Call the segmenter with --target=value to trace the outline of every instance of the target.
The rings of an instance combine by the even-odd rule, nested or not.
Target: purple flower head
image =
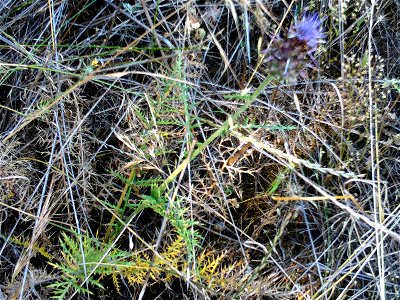
[[[319,17],[318,13],[313,13],[311,14],[305,14],[300,22],[292,26],[289,30],[289,38],[295,38],[306,43],[310,50],[315,50],[319,43],[324,43],[323,39],[325,36],[323,29],[321,25],[322,21]]]
[[[295,80],[298,75],[306,79],[307,76],[307,68],[314,68],[315,59],[312,53],[316,51],[319,44],[324,42],[325,35],[321,26],[322,20],[319,18],[318,13],[309,13],[304,15],[301,21],[296,23],[290,27],[287,38],[280,38],[278,37],[271,41],[269,48],[262,51],[265,56],[265,61],[268,72],[287,80]]]

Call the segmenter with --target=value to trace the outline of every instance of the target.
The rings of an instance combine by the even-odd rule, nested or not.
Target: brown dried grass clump
[[[2,245],[0,249],[0,298],[97,298],[116,297],[138,299],[168,298],[235,299],[359,299],[398,298],[400,287],[398,268],[399,212],[398,200],[400,128],[397,30],[399,17],[397,1],[343,1],[329,5],[321,1],[310,1],[307,7],[296,7],[284,0],[272,3],[233,1],[159,1],[107,1],[3,1],[0,7],[0,212]],[[287,37],[289,27],[307,11],[318,11],[322,18],[327,40],[315,54],[316,62],[305,78],[288,81],[267,76],[270,68],[261,51],[277,38]]]

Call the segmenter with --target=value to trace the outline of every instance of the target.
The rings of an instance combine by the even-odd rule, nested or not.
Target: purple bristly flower
[[[306,77],[307,73],[306,69],[314,67],[315,60],[312,53],[316,51],[319,44],[324,42],[325,35],[321,26],[322,20],[319,18],[318,13],[310,13],[304,15],[301,21],[291,26],[289,30],[287,38],[276,38],[271,44],[269,48],[262,51],[265,56],[266,54],[265,61],[270,73],[272,73],[279,77],[288,79],[295,78],[299,75],[302,77]]]
[[[323,29],[321,25],[322,21],[319,17],[318,13],[313,13],[311,14],[305,14],[300,22],[290,27],[288,38],[295,38],[304,42],[305,42],[309,49],[310,50],[315,50],[319,43],[323,43],[324,36]]]

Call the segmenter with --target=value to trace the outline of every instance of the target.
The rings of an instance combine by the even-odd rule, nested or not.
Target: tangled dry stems
[[[187,161],[196,145],[203,142],[231,116],[262,81],[268,71],[260,61],[260,45],[267,45],[274,36],[284,36],[293,17],[293,9],[281,0],[270,6],[252,1],[246,8],[242,2],[211,3],[142,1],[135,4],[114,1],[45,2],[6,1],[1,5],[0,48],[1,93],[0,108],[0,132],[1,262],[0,297],[54,297],[54,284],[63,280],[62,266],[76,267],[67,257],[67,252],[82,254],[79,287],[69,290],[65,297],[89,297],[85,289],[104,297],[118,293],[124,298],[186,297],[259,299],[370,299],[398,297],[400,285],[398,252],[399,212],[399,117],[398,46],[395,33],[398,28],[399,8],[395,1],[378,2],[374,8],[363,1],[330,6],[324,1],[310,1],[310,8],[324,16],[327,40],[318,55],[319,66],[308,73],[308,78],[289,83],[275,81],[268,86],[248,110],[192,161]],[[162,195],[166,206],[149,205],[135,214],[137,206],[183,162],[184,168]],[[272,195],[298,197],[352,195],[356,201],[273,201]],[[70,234],[72,249],[61,247],[62,233]],[[139,259],[148,269],[144,273],[126,272],[140,266]],[[170,246],[182,247],[182,257],[176,256]],[[97,259],[95,270],[87,261],[91,255]],[[120,263],[120,268],[106,268],[105,263]],[[95,284],[96,280],[109,287],[106,292]],[[183,227],[188,240],[178,240]],[[108,237],[107,228],[117,231]],[[183,225],[179,220],[197,221]],[[200,245],[194,247],[197,232]],[[372,39],[365,38],[371,31]]]

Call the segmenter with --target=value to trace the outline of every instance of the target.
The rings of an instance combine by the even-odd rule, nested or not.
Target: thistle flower
[[[288,37],[297,39],[306,43],[307,47],[311,50],[315,50],[319,43],[323,43],[323,39],[326,35],[322,32],[322,28],[321,24],[322,20],[319,17],[317,12],[312,14],[305,14],[300,23],[296,24],[289,29],[289,33]]]
[[[265,60],[270,73],[274,73],[276,76],[290,79],[295,78],[298,74],[302,77],[307,77],[306,67],[307,68],[313,67],[314,59],[312,53],[315,52],[319,44],[324,42],[323,39],[325,35],[322,30],[321,22],[322,22],[317,13],[312,14],[305,14],[300,22],[290,27],[288,37],[285,39],[278,38],[272,43],[270,48],[263,51],[266,56]]]

